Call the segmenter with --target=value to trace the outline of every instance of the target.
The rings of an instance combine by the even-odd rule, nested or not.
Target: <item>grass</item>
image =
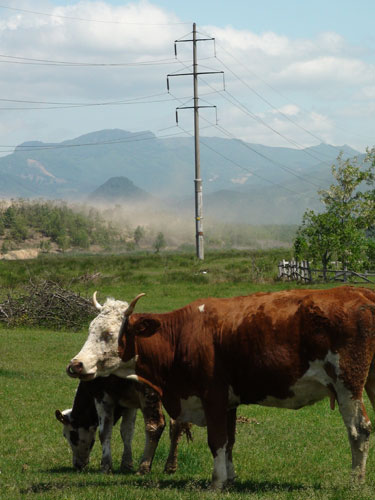
[[[114,473],[106,476],[100,473],[100,444],[95,444],[89,466],[81,474],[72,470],[70,450],[62,436],[61,424],[55,419],[54,411],[71,407],[77,383],[65,375],[65,367],[70,358],[77,353],[87,336],[87,327],[76,333],[43,329],[18,328],[10,330],[1,327],[0,335],[0,499],[66,499],[73,500],[162,499],[272,499],[373,500],[375,496],[375,449],[371,446],[368,464],[366,485],[359,487],[350,486],[350,451],[345,429],[338,410],[330,411],[328,400],[296,412],[255,406],[241,406],[238,413],[250,420],[238,424],[234,456],[237,478],[229,489],[221,493],[211,491],[209,487],[212,470],[212,459],[206,443],[206,429],[193,426],[194,442],[189,444],[182,440],[179,451],[179,469],[173,477],[162,473],[168,450],[168,437],[165,431],[157,452],[152,473],[146,477],[120,474],[121,442],[118,429],[114,430],[113,447]],[[35,277],[54,275],[67,281],[86,272],[103,272],[99,282],[90,283],[87,290],[90,294],[97,286],[102,302],[107,294],[127,299],[141,291],[149,293],[142,303],[144,310],[167,310],[184,304],[196,297],[211,295],[234,295],[261,290],[275,290],[286,286],[281,283],[275,283],[266,274],[256,283],[240,278],[251,258],[247,259],[244,253],[230,253],[210,257],[202,264],[187,256],[145,257],[131,256],[132,262],[112,256],[106,259],[87,256],[83,265],[78,258],[54,259],[24,263],[0,263],[0,285],[4,286],[10,267],[19,279],[13,283],[14,289],[22,285],[22,267]],[[134,459],[139,462],[144,442],[143,419],[138,415],[134,444]],[[206,281],[196,282],[193,273],[204,267],[209,271]],[[178,280],[178,268],[184,272]],[[231,276],[239,278],[232,281]]]

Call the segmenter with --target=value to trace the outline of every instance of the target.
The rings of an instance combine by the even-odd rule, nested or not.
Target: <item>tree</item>
[[[368,236],[368,230],[375,226],[375,148],[368,150],[363,164],[359,164],[357,158],[343,160],[341,153],[337,160],[337,165],[333,165],[331,170],[336,183],[331,185],[328,190],[322,190],[318,191],[326,211],[318,214],[311,210],[306,211],[302,220],[302,224],[298,230],[294,246],[296,258],[307,258],[322,264],[324,275],[326,274],[327,266],[332,259],[340,261],[344,267],[349,266],[353,269],[357,269],[367,264],[371,253],[371,240]],[[364,191],[360,190],[367,186]]]
[[[138,247],[142,238],[144,238],[145,234],[145,229],[141,226],[137,226],[137,227],[134,232],[134,241],[136,246]]]
[[[164,235],[161,231],[157,235],[155,240],[153,244],[153,248],[154,248],[156,253],[159,253],[161,249],[166,247],[166,243]]]

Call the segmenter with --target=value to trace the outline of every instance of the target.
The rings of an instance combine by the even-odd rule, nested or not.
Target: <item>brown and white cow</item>
[[[344,286],[328,290],[294,290],[271,293],[259,293],[248,296],[223,299],[211,298],[198,300],[178,310],[162,314],[132,314],[138,295],[126,310],[119,337],[119,350],[122,360],[122,370],[128,377],[147,384],[160,393],[164,406],[172,418],[207,426],[209,446],[214,458],[213,487],[222,488],[226,482],[234,477],[231,453],[234,441],[235,409],[239,404],[254,404],[295,409],[312,404],[326,397],[330,398],[332,407],[337,400],[347,430],[352,453],[352,467],[354,475],[360,480],[364,478],[371,425],[363,404],[363,389],[365,388],[374,407],[375,401],[375,293],[369,289]],[[74,359],[73,364],[81,361],[80,372],[83,376],[101,375],[101,361],[97,356],[97,363],[85,364],[83,359]],[[74,370],[71,364],[67,370]]]
[[[74,468],[81,470],[88,464],[91,451],[95,441],[96,433],[98,426],[102,450],[101,468],[103,472],[110,472],[112,468],[111,439],[113,426],[121,417],[121,435],[124,447],[121,463],[121,472],[133,470],[132,445],[137,408],[141,408],[145,423],[145,431],[146,437],[144,450],[139,469],[140,475],[150,472],[156,448],[165,426],[165,420],[161,406],[160,398],[154,390],[142,384],[114,376],[107,377],[98,377],[88,382],[81,381],[78,386],[72,409],[55,412],[56,417],[63,425],[63,434],[71,448]],[[165,465],[164,472],[173,473],[177,470],[177,447],[182,434],[186,433],[188,439],[191,439],[190,427],[185,424],[178,423],[170,419],[170,451]]]

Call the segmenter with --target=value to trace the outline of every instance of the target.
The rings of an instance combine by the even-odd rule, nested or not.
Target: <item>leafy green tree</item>
[[[356,158],[343,160],[342,155],[337,158],[337,165],[332,166],[331,171],[336,182],[327,190],[318,191],[326,210],[318,214],[311,210],[305,211],[294,245],[295,254],[298,259],[305,258],[321,263],[325,275],[329,262],[334,259],[341,262],[344,267],[348,266],[352,269],[359,269],[368,263],[370,240],[367,235],[367,231],[375,225],[375,192],[374,188],[375,180],[375,148],[368,150],[363,164],[359,164]]]
[[[73,233],[72,236],[72,245],[75,246],[85,249],[89,248],[89,237],[87,232],[83,229],[79,229]]]
[[[161,249],[165,248],[166,246],[166,241],[163,233],[161,232],[160,231],[157,235],[153,244],[153,248],[154,248],[156,253],[159,253]]]
[[[70,240],[68,236],[66,235],[61,235],[57,237],[56,242],[59,248],[62,252],[64,252],[69,248],[70,244]]]

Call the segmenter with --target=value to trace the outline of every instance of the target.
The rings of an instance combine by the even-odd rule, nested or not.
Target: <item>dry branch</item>
[[[25,288],[25,293],[16,297],[8,294],[7,300],[0,304],[0,321],[4,322],[9,326],[18,326],[22,325],[47,327],[55,329],[67,329],[78,330],[83,327],[98,313],[89,299],[83,297],[69,289],[65,289],[57,283],[49,280],[45,280],[35,283],[31,281]]]

